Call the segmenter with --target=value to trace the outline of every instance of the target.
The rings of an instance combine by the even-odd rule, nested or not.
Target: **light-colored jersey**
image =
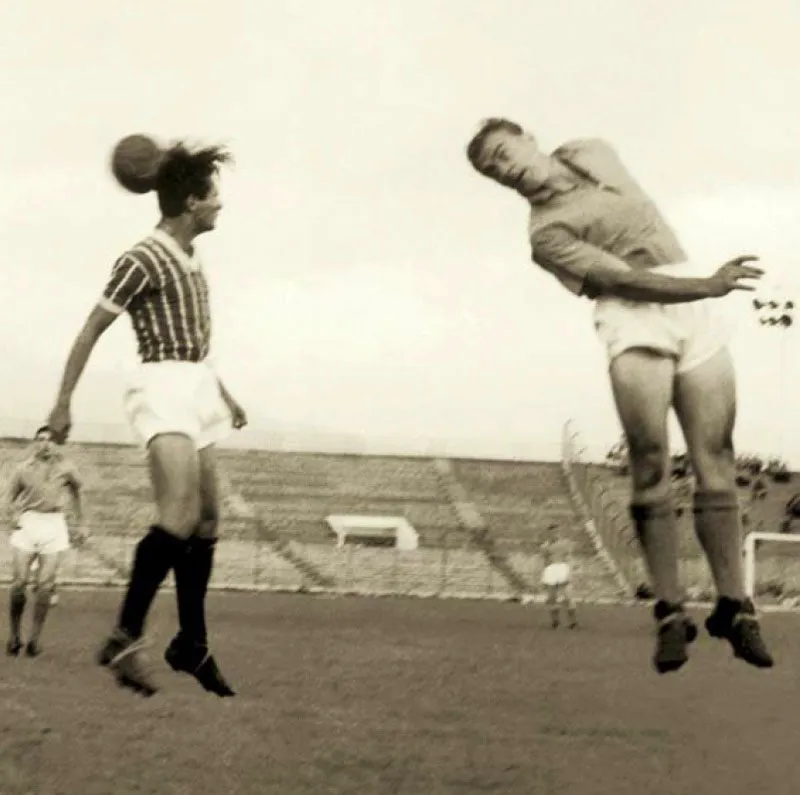
[[[572,556],[572,543],[565,539],[556,539],[556,540],[546,544],[542,550],[545,565],[561,563],[570,563]]]
[[[675,234],[653,202],[631,176],[612,147],[602,140],[588,139],[567,143],[556,150],[551,156],[568,168],[578,183],[578,187],[571,191],[555,195],[545,203],[532,205],[528,231],[534,261],[557,278],[574,294],[592,296],[586,290],[587,275],[599,262],[617,270],[648,268],[684,262],[687,258]]]
[[[66,489],[71,488],[77,490],[81,488],[81,482],[73,465],[61,456],[57,454],[48,459],[42,459],[32,456],[21,463],[14,473],[10,486],[10,507],[15,517],[27,511],[46,513],[62,512],[65,507]]]

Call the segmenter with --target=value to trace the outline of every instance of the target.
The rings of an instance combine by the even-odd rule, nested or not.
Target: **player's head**
[[[42,458],[48,458],[52,456],[55,450],[55,446],[51,429],[47,426],[39,427],[34,435],[33,447],[35,456]]]
[[[467,156],[470,162],[477,171],[502,185],[515,189],[524,196],[531,196],[541,189],[547,182],[551,175],[552,163],[548,155],[541,150],[534,136],[526,131],[517,123],[505,118],[491,118],[484,121],[467,146]]]
[[[218,175],[221,166],[232,161],[230,153],[224,147],[210,146],[198,149],[189,149],[184,143],[177,143],[167,150],[158,171],[156,185],[159,207],[164,218],[170,219],[185,218],[195,235],[214,229],[217,216],[222,206],[219,194]]]

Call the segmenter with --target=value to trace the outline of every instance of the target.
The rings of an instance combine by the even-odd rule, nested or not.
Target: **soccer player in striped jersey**
[[[179,629],[164,653],[172,669],[193,675],[204,688],[224,698],[235,693],[222,675],[208,647],[205,600],[213,565],[219,510],[214,444],[247,422],[245,412],[226,389],[209,360],[211,321],[205,272],[195,245],[195,238],[214,229],[221,206],[218,184],[219,168],[231,160],[227,151],[219,147],[191,149],[180,142],[165,152],[154,185],[162,218],[154,230],[117,260],[105,289],[72,346],[49,423],[60,443],[66,439],[71,425],[70,408],[71,398],[92,351],[104,332],[123,311],[130,315],[142,362],[124,394],[124,408],[134,432],[146,449],[158,518],[137,545],[129,583],[115,628],[98,655],[98,663],[109,666],[120,685],[149,696],[158,691],[142,651],[145,620],[158,589],[170,571],[175,573]]]
[[[594,325],[606,348],[613,396],[629,447],[632,482],[631,514],[657,599],[654,610],[658,638],[653,661],[659,674],[677,670],[688,661],[688,646],[697,636],[697,628],[683,607],[684,593],[679,580],[677,527],[668,462],[667,416],[671,407],[678,415],[697,483],[693,504],[696,534],[712,571],[719,600],[705,622],[709,635],[729,641],[735,656],[759,668],[769,668],[774,664],[761,635],[755,607],[745,590],[733,439],[736,411],[735,373],[728,346],[728,328],[716,315],[711,298],[721,298],[736,290],[751,290],[764,271],[745,264],[754,257],[737,257],[710,274],[688,260],[672,229],[608,143],[590,138],[568,142],[549,154],[541,150],[535,137],[511,120],[499,118],[486,121],[467,146],[467,157],[477,172],[521,194],[530,208],[528,233],[533,261],[560,281],[572,294],[595,300]]]
[[[40,638],[51,603],[58,571],[71,538],[83,537],[82,519],[81,483],[75,468],[58,450],[53,443],[50,428],[42,427],[36,432],[31,452],[15,469],[9,486],[7,508],[12,525],[15,529],[10,538],[12,553],[12,581],[9,606],[10,634],[6,647],[7,655],[16,656],[22,651],[21,624],[27,600],[26,589],[31,576],[32,563],[37,559],[39,566],[34,591],[35,595],[32,627],[25,650],[26,656],[35,657],[41,652]],[[68,493],[73,502],[74,517],[80,526],[70,533],[64,514],[64,498]]]

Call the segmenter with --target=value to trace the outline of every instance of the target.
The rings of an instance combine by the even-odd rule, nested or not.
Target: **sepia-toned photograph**
[[[800,363],[795,312],[800,293],[800,10],[799,0],[674,0],[318,0],[140,1],[44,0],[0,8],[1,175],[0,397],[0,795],[791,795],[799,791],[800,635]]]

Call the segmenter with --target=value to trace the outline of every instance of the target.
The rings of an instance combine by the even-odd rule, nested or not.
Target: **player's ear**
[[[194,195],[190,195],[186,198],[185,207],[186,211],[190,212],[194,212],[199,202],[198,198]]]

